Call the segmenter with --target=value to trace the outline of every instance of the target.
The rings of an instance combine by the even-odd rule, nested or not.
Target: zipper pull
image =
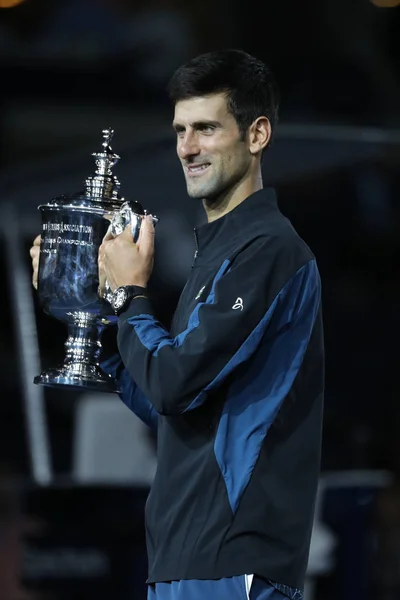
[[[196,249],[194,254],[192,263],[191,267],[193,268],[194,265],[198,254],[198,250]]]

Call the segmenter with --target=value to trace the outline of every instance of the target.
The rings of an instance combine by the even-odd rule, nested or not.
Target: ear
[[[261,116],[255,120],[252,124],[249,129],[249,149],[251,154],[255,155],[260,154],[265,148],[268,144],[271,138],[272,131],[270,122],[267,117]]]

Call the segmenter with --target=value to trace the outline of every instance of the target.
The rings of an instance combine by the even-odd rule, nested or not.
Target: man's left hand
[[[133,242],[130,223],[121,234],[114,238],[109,234],[106,235],[99,250],[99,265],[104,271],[105,277],[112,291],[121,286],[130,285],[135,285],[143,287],[147,287],[153,268],[154,260],[154,227],[152,217],[149,215],[143,218],[137,243]]]

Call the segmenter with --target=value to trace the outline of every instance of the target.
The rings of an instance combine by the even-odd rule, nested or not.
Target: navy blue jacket
[[[228,214],[195,230],[197,249],[191,273],[179,301],[169,332],[158,322],[148,298],[135,298],[118,320],[118,347],[125,368],[118,370],[123,401],[144,421],[158,430],[158,468],[146,506],[146,524],[150,582],[190,579],[213,579],[251,573],[300,589],[303,585],[308,556],[319,470],[323,405],[324,368],[320,278],[313,254],[278,208],[273,190],[265,189],[253,194]]]

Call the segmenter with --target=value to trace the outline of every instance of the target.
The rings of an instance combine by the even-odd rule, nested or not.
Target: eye
[[[213,133],[215,129],[215,127],[211,125],[207,124],[202,124],[204,125],[199,126],[199,129],[202,133],[209,134]]]
[[[177,137],[183,138],[182,137],[184,136],[185,130],[183,129],[178,128],[175,130]]]

